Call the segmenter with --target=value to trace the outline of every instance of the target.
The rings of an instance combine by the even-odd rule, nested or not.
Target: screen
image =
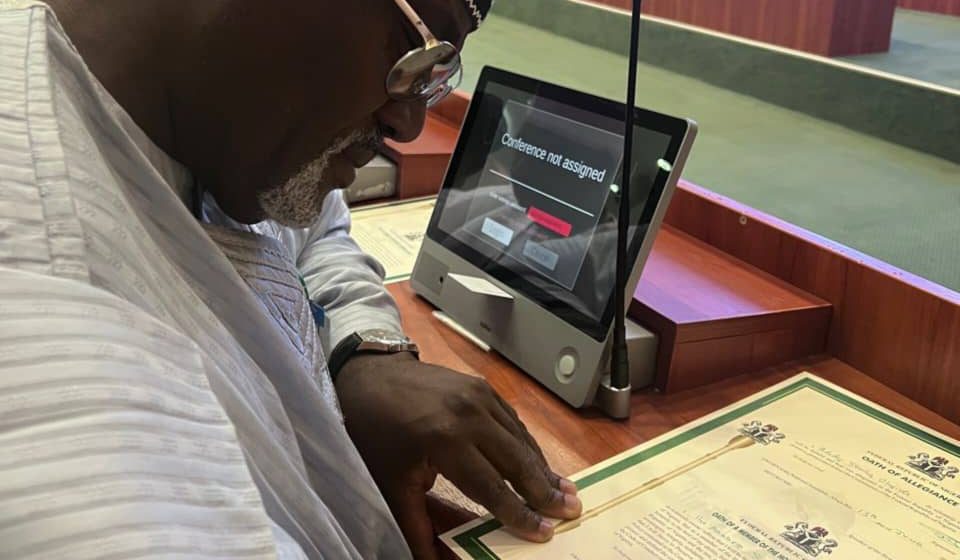
[[[622,175],[623,107],[617,103],[488,68],[482,76],[427,235],[501,281],[523,293],[568,322],[599,340],[606,335],[612,315],[619,188]],[[658,162],[673,162],[686,130],[686,122],[640,110],[635,131],[631,192],[630,263],[634,262],[669,174]]]

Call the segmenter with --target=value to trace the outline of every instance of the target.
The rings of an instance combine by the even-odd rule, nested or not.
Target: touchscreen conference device
[[[614,314],[626,311],[614,308],[616,236],[624,137],[624,106],[620,103],[487,66],[483,71],[469,108],[411,279],[412,288],[473,334],[576,407],[591,403],[600,376],[608,369],[608,348]],[[629,295],[635,290],[640,273],[696,135],[696,123],[636,107],[628,235]],[[476,289],[477,281],[488,283],[490,290]]]

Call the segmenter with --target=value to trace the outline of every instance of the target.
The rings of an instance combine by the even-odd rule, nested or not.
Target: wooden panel
[[[435,194],[440,188],[472,96],[464,92],[456,90],[444,100],[430,109],[420,136],[412,142],[401,143],[386,139],[382,153],[398,165],[397,187],[397,198],[410,198]]]
[[[680,343],[674,347],[670,374],[661,390],[665,393],[673,393],[709,384],[747,372],[758,370],[798,358],[817,354],[823,351],[829,315],[823,313],[808,312],[795,328],[781,330],[752,332],[742,335]],[[807,323],[806,332],[801,327],[802,323]]]
[[[392,140],[385,140],[383,154],[396,163],[398,168],[397,185],[398,198],[407,198],[434,194],[440,189],[459,131],[459,122],[455,123],[447,119],[454,113],[446,114],[442,117],[430,112],[427,116],[423,131],[417,139],[408,143],[399,143]]]
[[[777,45],[827,56],[840,56],[888,51],[890,45],[896,0],[646,0],[643,5],[644,13]],[[632,0],[594,0],[598,3],[627,10],[631,9]]]
[[[833,23],[834,11],[833,0],[796,0],[792,1],[760,0],[649,0],[645,11],[650,14],[791,48],[826,55],[830,54],[830,30]]]
[[[939,13],[960,16],[960,0],[899,0],[898,4],[901,8]]]
[[[883,383],[955,421],[960,421],[960,329],[960,294],[689,183],[681,183],[666,218],[667,223],[832,304],[834,308],[827,344],[830,353]]]
[[[637,297],[654,310],[681,325],[703,325],[722,319],[762,317],[778,312],[830,306],[820,298],[812,297],[791,285],[744,262],[718,251],[713,247],[668,225],[659,232],[637,289]],[[687,336],[683,340],[712,338],[712,326],[709,331]]]
[[[430,108],[429,112],[438,118],[445,121],[459,130],[462,125],[464,119],[470,103],[471,95],[461,90],[454,90],[451,94],[438,104]]]
[[[828,55],[836,57],[889,51],[892,39],[893,24],[896,7],[896,0],[837,0]]]
[[[656,386],[664,392],[680,390],[824,351],[831,310],[830,304],[686,234],[666,225],[659,233],[643,273],[630,309],[631,316],[660,336]]]

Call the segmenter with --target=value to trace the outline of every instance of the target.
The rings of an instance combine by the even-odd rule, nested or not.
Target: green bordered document
[[[411,275],[435,205],[436,197],[429,197],[356,208],[351,211],[352,226],[351,235],[364,252],[374,257],[383,265],[386,274],[385,283],[392,283],[407,280]]]
[[[584,503],[584,516],[577,524],[559,525],[553,542],[541,545],[523,542],[506,533],[494,519],[480,519],[441,536],[462,559],[626,560],[728,560],[743,559],[808,560],[815,558],[838,560],[935,560],[960,559],[960,446],[954,441],[806,372],[776,386],[615,457],[574,477]]]

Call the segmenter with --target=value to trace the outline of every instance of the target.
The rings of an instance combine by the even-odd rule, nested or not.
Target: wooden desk
[[[433,318],[431,305],[414,294],[406,282],[389,286],[400,308],[406,332],[420,344],[423,360],[470,374],[482,376],[513,406],[541,445],[552,466],[560,475],[569,475],[770,386],[802,371],[809,371],[901,414],[960,440],[960,427],[941,417],[839,360],[825,355],[815,356],[754,372],[750,372],[709,385],[664,395],[651,391],[640,391],[633,395],[632,417],[626,422],[612,421],[594,410],[579,411],[570,407],[494,352],[486,353]]]
[[[389,286],[401,310],[405,331],[420,344],[422,360],[466,373],[484,377],[506,401],[512,405],[540,445],[554,470],[563,476],[568,476],[752,394],[803,371],[808,371],[951,437],[960,439],[960,427],[941,417],[839,360],[826,355],[814,356],[754,372],[750,372],[709,385],[664,395],[650,390],[636,392],[632,399],[632,417],[626,422],[613,421],[594,410],[577,410],[570,407],[494,352],[486,353],[435,319],[432,305],[414,294],[407,282]],[[433,501],[431,511],[437,533],[445,532],[472,518],[472,514]],[[451,552],[438,542],[442,558],[454,558]]]

